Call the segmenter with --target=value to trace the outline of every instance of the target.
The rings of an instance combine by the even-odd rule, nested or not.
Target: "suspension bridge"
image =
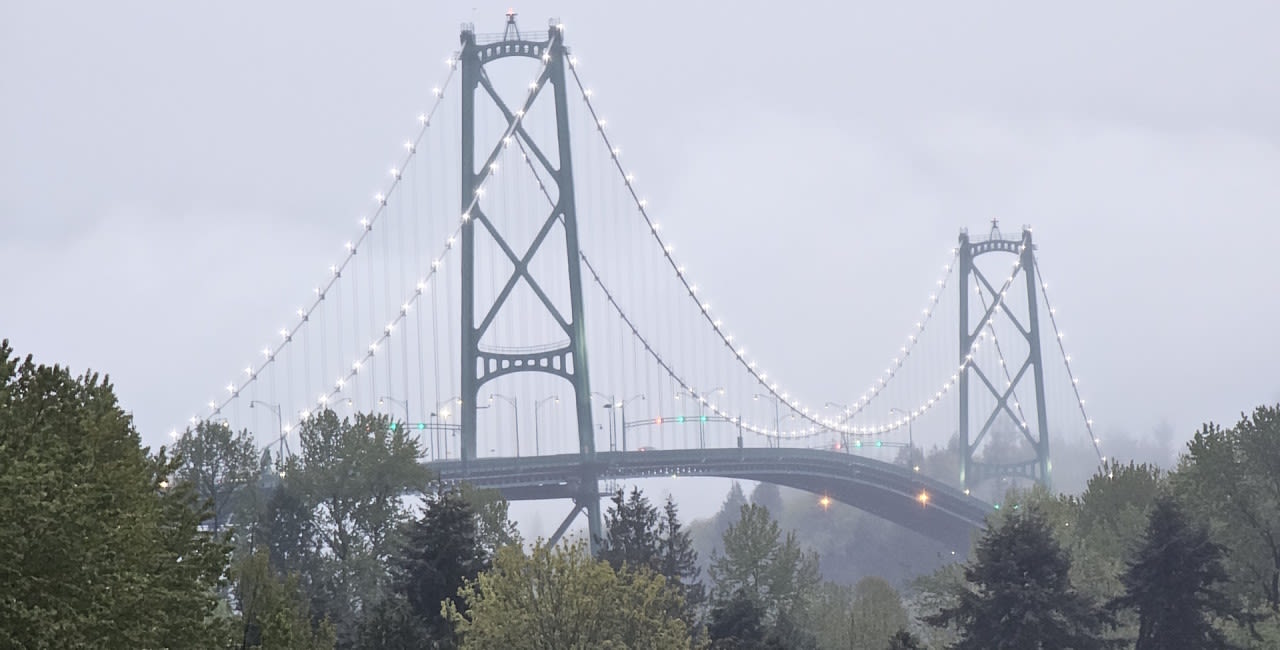
[[[443,479],[499,489],[510,499],[569,499],[573,502],[556,538],[584,511],[592,539],[599,538],[601,481],[654,477],[713,476],[773,482],[832,498],[960,548],[996,505],[977,498],[979,486],[1008,476],[1048,483],[1053,473],[1049,443],[1080,436],[1098,447],[1039,267],[1030,227],[1005,235],[994,220],[982,234],[960,233],[921,312],[902,315],[909,331],[901,342],[885,342],[889,363],[868,383],[832,387],[846,402],[804,400],[752,354],[709,300],[661,227],[661,209],[650,207],[568,45],[561,23],[523,32],[511,13],[502,31],[485,34],[465,24],[443,80],[364,214],[353,217],[351,239],[282,329],[192,421],[213,420],[248,427],[285,455],[300,428],[318,412],[383,412],[420,438],[426,463]],[[956,440],[957,466],[930,475],[914,437]]]

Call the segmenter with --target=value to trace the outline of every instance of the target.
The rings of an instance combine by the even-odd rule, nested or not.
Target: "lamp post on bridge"
[[[753,395],[753,399],[757,400],[762,397],[767,397],[772,399],[774,403],[775,419],[775,437],[780,437],[781,434],[780,425],[781,420],[780,415],[779,401],[777,396],[772,394],[757,394],[759,393]]]
[[[627,451],[627,421],[625,415],[625,409],[628,404],[638,399],[643,400],[647,399],[644,394],[638,394],[620,402],[612,402],[604,406],[604,408],[612,408],[618,410],[622,421],[621,440],[622,451]]]
[[[616,442],[615,421],[611,410],[609,421],[609,437],[610,451],[616,451]],[[608,395],[594,391],[590,395],[604,399],[607,403],[601,407],[605,409],[612,409],[617,397],[613,395]]]
[[[457,395],[437,404],[435,410],[430,413],[430,417],[437,421],[443,420],[447,421],[453,412],[447,407],[456,401],[461,406],[461,398]],[[444,450],[444,458],[448,460],[448,450],[447,437],[444,430],[449,426],[446,424],[442,426],[438,425],[433,425],[433,433],[440,432],[440,439],[444,441],[443,445],[436,443],[437,447],[443,446]]]
[[[699,428],[700,448],[705,449],[705,420],[706,396],[698,396],[699,406]],[[712,395],[719,393],[723,395],[726,389],[722,387],[716,387],[705,394]]]
[[[908,454],[908,466],[912,467],[913,471],[919,472],[919,465],[915,464],[914,459],[913,425],[914,419],[911,413],[899,408],[894,407],[890,409],[890,414],[896,413],[900,413],[907,418],[909,439]]]
[[[252,408],[256,405],[260,405],[269,409],[276,415],[278,426],[278,462],[283,462],[284,457],[285,439],[285,434],[283,426],[283,422],[282,413],[280,405],[265,402],[258,400],[251,400],[248,407]]]
[[[404,418],[403,422],[407,425],[410,419],[409,414],[409,405],[407,400],[402,400],[388,396],[379,396],[379,405],[383,405],[385,400],[400,405],[404,410]]]
[[[559,403],[559,396],[553,395],[539,400],[535,401],[535,423],[535,456],[540,456],[539,429],[539,409],[542,404],[548,401],[554,400],[557,403]]]
[[[515,456],[518,460],[520,456],[519,441],[519,419],[518,402],[517,398],[495,393],[490,395],[490,400],[497,398],[506,402],[513,407],[515,422],[514,431],[515,429]]]
[[[825,402],[825,406],[839,409],[846,414],[851,413],[851,409],[847,405],[828,401],[830,402]],[[845,452],[849,454],[849,446],[848,433],[843,431],[838,431],[841,437],[843,447]]]

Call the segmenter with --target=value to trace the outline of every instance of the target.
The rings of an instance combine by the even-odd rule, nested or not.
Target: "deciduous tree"
[[[225,423],[201,421],[193,428],[186,429],[175,442],[173,453],[181,462],[177,474],[178,479],[191,483],[201,497],[208,501],[212,516],[209,523],[213,531],[219,531],[239,508],[238,498],[257,477],[258,455],[252,436],[247,430],[235,431]]]
[[[690,640],[686,624],[674,613],[680,610],[679,596],[661,577],[648,571],[615,572],[607,563],[591,558],[582,543],[550,549],[539,542],[528,556],[516,547],[501,548],[491,570],[482,573],[460,593],[469,608],[464,614],[450,600],[445,603],[446,613],[455,623],[462,638],[462,649],[505,650],[524,647],[532,650],[661,649],[689,648]]]
[[[25,648],[225,647],[229,630],[214,614],[216,589],[228,563],[229,545],[199,527],[207,515],[192,487],[175,479],[178,464],[162,450],[152,456],[142,446],[130,415],[121,409],[109,380],[91,372],[75,378],[66,368],[36,365],[30,357],[20,361],[5,340],[0,346],[0,647]]]

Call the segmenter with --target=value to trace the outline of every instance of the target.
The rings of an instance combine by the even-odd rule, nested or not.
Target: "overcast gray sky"
[[[1204,420],[1234,421],[1240,411],[1280,399],[1280,256],[1280,84],[1279,8],[1273,3],[1093,2],[1047,7],[1009,1],[922,5],[831,2],[565,2],[516,5],[529,29],[559,16],[598,100],[668,228],[756,353],[819,400],[847,398],[875,377],[906,331],[962,226],[981,230],[990,218],[1034,226],[1044,270],[1094,417],[1103,432],[1142,435],[1166,420],[1183,440]],[[152,445],[193,412],[270,333],[311,287],[341,241],[442,77],[463,20],[498,31],[507,5],[488,2],[4,3],[0,9],[0,258],[7,273],[0,290],[0,335],[41,360],[109,372]],[[796,313],[834,303],[832,316],[810,320],[797,338]],[[821,341],[838,347],[846,369],[827,369]]]

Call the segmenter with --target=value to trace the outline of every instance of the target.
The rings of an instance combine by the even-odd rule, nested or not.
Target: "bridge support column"
[[[993,220],[990,236],[972,241],[967,231],[960,232],[958,253],[959,275],[959,363],[961,367],[958,379],[959,418],[958,428],[961,450],[960,482],[963,489],[968,490],[984,479],[1011,476],[1028,478],[1049,486],[1051,467],[1039,324],[1034,247],[1030,228],[1024,228],[1019,239],[1004,239]],[[1017,365],[1005,358],[997,341],[992,340],[1001,357],[1001,374],[989,378],[971,351],[990,321],[995,320],[1002,313],[1017,330],[1026,346],[1027,358]],[[1000,416],[1007,416],[1034,452],[1034,458],[1006,463],[990,463],[975,459],[975,453]],[[975,258],[986,253],[1003,253],[1018,256],[1017,267],[1008,286],[995,287],[975,264]],[[996,400],[990,412],[981,413],[986,419],[975,436],[971,433],[970,408],[971,378],[977,378],[977,392]],[[1005,302],[1001,292],[1011,290],[1019,272],[1025,276],[1027,295],[1027,313],[1021,317]],[[1015,391],[1029,374],[1033,386],[1035,417],[1032,423],[1024,421],[1022,405]],[[975,328],[970,323],[970,293],[976,288],[981,299],[984,311]]]
[[[461,235],[462,276],[461,281],[461,455],[464,465],[478,456],[477,408],[482,385],[508,373],[541,372],[560,376],[572,384],[584,483],[589,485],[595,505],[586,504],[592,530],[599,532],[598,477],[593,471],[595,451],[591,406],[576,208],[567,99],[567,53],[561,28],[553,21],[544,40],[530,40],[520,35],[512,12],[503,36],[497,40],[478,37],[473,26],[465,26],[461,34],[461,204],[463,212]],[[503,216],[488,209],[500,210],[502,203],[483,203],[481,190],[498,156],[507,146],[520,146],[550,179],[556,203],[541,223],[542,228],[523,255],[512,249],[502,234]],[[517,284],[523,281],[533,290],[552,319],[558,324],[567,343],[516,354],[492,339],[492,328]],[[569,306],[557,304],[529,271],[530,264],[557,226],[563,231]],[[540,74],[519,104],[509,106],[484,70],[489,63],[512,56],[535,59],[544,64]],[[491,305],[476,305],[475,285],[477,232],[509,259],[514,269]],[[476,156],[476,96],[487,98],[506,119],[506,134],[483,144],[484,158]],[[521,123],[535,102],[549,88],[554,106],[556,141],[539,143]]]

